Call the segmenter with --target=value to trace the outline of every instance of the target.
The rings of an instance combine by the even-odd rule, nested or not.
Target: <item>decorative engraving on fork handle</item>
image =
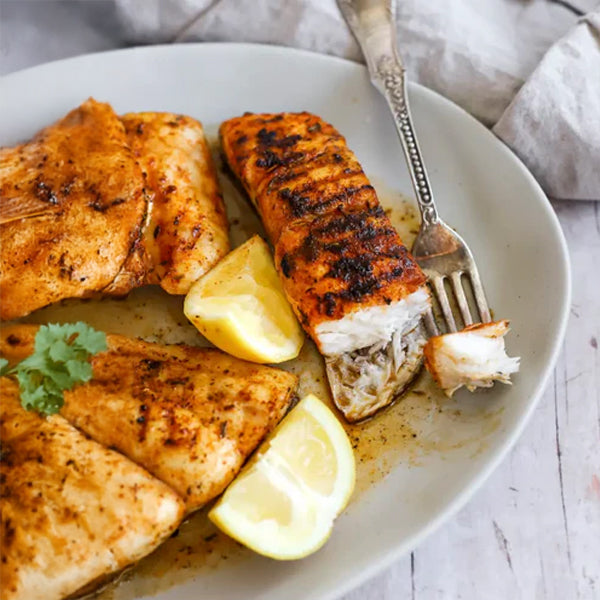
[[[377,62],[377,76],[383,86],[385,97],[390,107],[407,160],[409,170],[419,206],[421,210],[423,225],[432,225],[437,223],[439,219],[433,200],[433,195],[414,130],[408,104],[404,73],[404,69],[394,57],[387,55],[381,55]]]

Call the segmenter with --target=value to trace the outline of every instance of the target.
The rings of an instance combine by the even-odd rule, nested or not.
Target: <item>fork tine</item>
[[[475,299],[480,315],[482,323],[491,322],[491,316],[481,281],[476,267],[472,265],[468,272],[472,286]]]
[[[431,280],[441,309],[447,324],[448,330],[450,332],[454,332],[457,330],[455,322],[444,285],[444,281],[443,277],[437,276]]]
[[[425,327],[427,331],[430,335],[430,337],[439,335],[440,333],[439,329],[437,326],[434,316],[432,306],[427,311],[424,316],[424,321]]]
[[[465,326],[471,325],[473,322],[467,300],[464,291],[461,279],[462,272],[456,271],[451,274],[452,288],[456,298]]]

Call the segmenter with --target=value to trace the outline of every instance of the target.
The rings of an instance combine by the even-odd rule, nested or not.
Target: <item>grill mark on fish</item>
[[[298,134],[277,138],[277,131],[261,128],[256,136],[258,144],[258,152],[259,156],[255,162],[258,167],[269,169],[280,166],[287,166],[296,162],[303,158],[304,154],[300,152],[288,152],[288,150],[296,146],[297,142],[303,138]],[[273,148],[283,150],[282,156],[272,151]]]
[[[318,298],[318,305],[321,313],[331,317],[334,315],[337,307],[338,300],[347,301],[358,303],[362,302],[373,294],[382,287],[382,282],[373,276],[369,274],[367,277],[354,279],[349,286],[341,291],[337,292],[327,292]]]
[[[309,232],[309,233],[304,240],[298,252],[308,262],[315,262],[319,257],[321,253],[321,250],[319,242],[313,234]]]
[[[369,254],[352,257],[343,257],[334,262],[332,266],[326,274],[327,277],[339,278],[345,281],[352,281],[358,278],[370,277],[373,272],[373,256]]]
[[[327,316],[333,316],[336,306],[336,299],[335,294],[331,293],[332,292],[327,292],[323,297],[323,310]]]
[[[339,153],[334,153],[332,155],[328,149],[313,156],[305,155],[306,161],[294,165],[293,168],[275,170],[266,188],[266,191],[272,191],[282,184],[286,184],[296,181],[300,181],[304,178],[310,177],[315,168],[325,168],[333,163],[340,162],[332,157],[336,156],[343,160]],[[365,175],[359,165],[357,168],[353,168],[345,169],[335,175],[330,174],[325,178],[321,180],[310,180],[308,185],[330,183],[336,182],[354,176],[358,176]],[[367,184],[363,188],[374,188]],[[331,155],[332,159],[328,160]]]
[[[369,184],[358,187],[348,187],[339,192],[334,193],[328,196],[318,194],[318,186],[337,181],[337,179],[326,179],[321,181],[311,181],[296,190],[285,187],[279,191],[279,197],[289,204],[293,216],[299,218],[313,214],[321,214],[326,212],[336,204],[342,205],[346,203],[354,196],[360,192],[367,191],[373,191],[373,187]]]
[[[273,175],[271,179],[267,185],[266,190],[268,192],[279,187],[280,185],[285,184],[308,174],[308,169],[303,167],[303,170],[298,171],[292,170],[276,170]],[[300,167],[296,164],[296,168]]]
[[[359,231],[368,225],[367,221],[370,216],[377,218],[386,216],[383,209],[379,204],[369,207],[362,211],[355,213],[346,213],[339,209],[336,216],[328,222],[315,228],[315,233],[319,235],[329,235],[334,236],[355,231]],[[394,234],[396,230],[390,229]]]
[[[304,154],[300,152],[291,153],[281,157],[271,151],[271,150],[267,149],[262,152],[261,157],[256,160],[256,164],[257,166],[268,170],[280,166],[288,166],[298,161],[303,158]]]
[[[272,147],[286,149],[295,146],[298,141],[302,139],[302,136],[297,134],[277,138],[277,132],[273,130],[270,131],[263,127],[257,134],[257,139],[260,145],[266,147]]]
[[[371,263],[376,260],[387,258],[403,260],[408,255],[405,246],[388,242],[394,239],[395,230],[386,225],[377,227],[367,222],[362,215],[345,215],[342,220],[336,220],[322,226],[317,226],[311,229],[296,252],[309,262],[315,262],[321,259],[323,254],[333,254],[341,257],[338,266],[331,267],[327,274],[328,277],[338,277],[337,270],[344,271],[344,265],[352,263]],[[353,238],[363,243],[361,255],[353,258],[345,256],[357,250],[345,240],[330,242],[327,235],[333,233],[352,234]],[[291,273],[293,262],[293,254],[285,253],[284,258],[285,264],[281,265],[285,272]]]

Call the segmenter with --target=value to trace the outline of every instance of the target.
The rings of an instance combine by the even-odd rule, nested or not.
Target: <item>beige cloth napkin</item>
[[[582,0],[572,9],[562,0],[398,0],[397,27],[400,50],[411,78],[437,91],[459,104],[489,127],[522,158],[550,197],[558,199],[600,200],[600,4],[595,0]],[[119,15],[131,42],[146,43],[202,40],[259,42],[294,46],[362,61],[359,49],[341,17],[334,0],[116,0]]]

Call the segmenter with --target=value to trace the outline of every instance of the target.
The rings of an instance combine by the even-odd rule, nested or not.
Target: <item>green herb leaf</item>
[[[85,382],[89,381],[92,377],[92,367],[90,363],[86,362],[78,361],[74,360],[70,360],[65,363],[65,366],[70,376],[76,381]]]
[[[64,404],[63,391],[72,389],[75,385],[89,381],[93,374],[89,360],[91,356],[107,349],[106,335],[93,329],[84,323],[80,322],[72,324],[52,324],[41,326],[36,334],[34,353],[8,372],[9,375],[14,373],[19,383],[22,406],[28,410],[35,410],[45,415],[57,413]],[[8,370],[8,361],[0,359],[0,374],[6,374]]]

